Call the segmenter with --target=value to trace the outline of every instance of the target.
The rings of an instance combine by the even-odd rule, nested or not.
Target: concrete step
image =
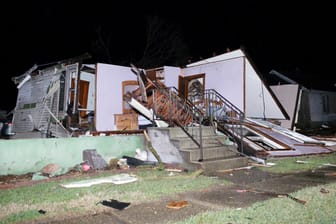
[[[213,147],[226,145],[226,136],[220,136],[215,135],[211,136],[206,136],[202,138],[202,143],[204,148],[207,147]],[[194,148],[198,148],[198,146],[191,138],[187,137],[176,137],[172,139],[171,140],[171,141],[177,148],[182,149]],[[199,143],[200,143],[199,138],[195,138],[195,140]]]
[[[188,135],[179,127],[170,127],[169,130],[169,134],[171,139],[173,139],[179,137],[187,137]],[[215,128],[211,126],[203,126],[201,127],[202,131],[202,137],[211,136],[215,134]],[[194,126],[192,127],[186,127],[188,133],[193,136],[198,137],[200,136],[200,127]]]
[[[201,162],[193,162],[200,165],[198,166],[205,170],[203,171],[207,174],[213,174],[217,172],[219,170],[233,169],[235,168],[246,167],[248,164],[248,157],[238,156],[237,157],[227,158],[212,160],[204,160]]]
[[[203,159],[205,160],[209,159],[224,158],[228,158],[233,157],[238,155],[234,146],[219,146],[217,147],[209,147],[203,148]],[[194,148],[190,149],[180,149],[180,153],[185,161],[198,161],[201,157],[201,150],[198,148]]]

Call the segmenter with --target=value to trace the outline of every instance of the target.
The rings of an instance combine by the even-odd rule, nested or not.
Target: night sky
[[[146,19],[155,17],[174,28],[183,41],[183,47],[187,49],[188,56],[194,60],[210,57],[215,53],[220,54],[226,52],[227,47],[233,50],[243,47],[258,71],[267,77],[269,71],[273,69],[286,74],[291,78],[309,88],[316,88],[336,91],[336,79],[331,60],[335,49],[334,20],[335,14],[332,10],[331,1],[314,1],[303,1],[299,3],[287,3],[283,1],[244,1],[240,0],[211,2],[207,1],[200,3],[196,1],[192,2],[172,1],[165,2],[159,1],[152,3],[141,1],[125,1],[121,2],[93,1],[89,3],[85,1],[13,1],[2,7],[1,20],[1,44],[2,60],[1,100],[0,109],[10,110],[15,107],[17,90],[10,78],[22,74],[35,64],[40,65],[82,55],[87,52],[92,55],[91,62],[107,62],[107,58],[97,48],[95,44],[100,36],[104,41],[109,40],[109,61],[115,64],[127,64],[141,59],[146,43]],[[101,35],[96,31],[100,29]]]

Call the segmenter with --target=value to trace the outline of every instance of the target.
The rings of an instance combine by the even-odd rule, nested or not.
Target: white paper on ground
[[[95,178],[96,179],[83,180],[70,183],[66,184],[61,184],[62,187],[69,188],[89,187],[93,185],[105,183],[122,184],[128,183],[132,182],[137,181],[137,178],[126,173],[122,173],[122,174],[115,175],[107,177]]]

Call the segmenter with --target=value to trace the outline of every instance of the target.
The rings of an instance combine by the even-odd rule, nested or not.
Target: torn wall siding
[[[64,64],[59,64],[42,69],[34,71],[29,75],[30,79],[26,81],[21,85],[19,84],[17,101],[13,119],[13,129],[18,133],[31,132],[35,131],[41,133],[41,137],[50,135],[56,137],[67,137],[71,134],[65,127],[70,103],[76,101],[76,100],[86,107],[93,110],[94,108],[94,75],[86,72],[82,72],[81,77],[81,82],[77,82],[78,71],[78,63],[68,65]],[[80,94],[76,94],[80,87],[76,84],[78,83],[86,93],[84,97]],[[82,81],[88,84],[86,85],[82,85]],[[23,79],[26,77],[19,77],[19,79]],[[75,112],[73,107],[72,112]]]
[[[42,71],[38,71],[35,75],[31,74],[31,79],[21,86],[21,87],[18,91],[18,95],[17,102],[13,119],[14,127],[15,132],[27,132],[35,130],[44,130],[46,131],[50,114],[46,111],[46,107],[50,108],[52,112],[56,114],[60,117],[64,116],[64,104],[59,99],[60,89],[61,84],[60,79],[64,75],[65,69],[56,67],[51,69],[46,69]],[[61,109],[62,114],[55,110],[57,107]],[[59,105],[55,104],[59,103]]]

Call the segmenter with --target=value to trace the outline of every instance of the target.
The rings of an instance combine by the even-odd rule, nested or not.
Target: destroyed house
[[[58,62],[52,65],[44,66],[39,66],[35,65],[24,74],[13,78],[13,82],[17,84],[18,92],[17,100],[13,118],[14,129],[16,133],[29,133],[31,137],[71,137],[71,129],[77,128],[85,123],[89,129],[89,118],[90,112],[94,111],[95,74],[94,65],[89,65],[83,64],[79,61],[67,60],[63,62]],[[75,103],[78,107],[73,106]]]
[[[19,89],[17,107],[15,111],[14,122],[15,131],[33,131],[48,137],[57,137],[76,136],[76,129],[93,133],[138,130],[143,122],[159,128],[164,128],[177,126],[181,128],[200,150],[199,157],[203,157],[202,131],[195,131],[192,127],[210,126],[216,130],[216,134],[226,135],[243,154],[247,153],[259,156],[281,156],[331,152],[321,142],[303,136],[277,125],[278,122],[289,118],[288,114],[272,90],[258,73],[250,59],[243,50],[239,49],[224,54],[189,64],[182,68],[170,66],[148,69],[139,69],[132,65],[130,67],[100,63],[93,65],[87,65],[80,63],[59,64],[43,69],[22,75],[16,79]],[[154,129],[149,137],[161,136]],[[301,143],[310,143],[308,147]]]

